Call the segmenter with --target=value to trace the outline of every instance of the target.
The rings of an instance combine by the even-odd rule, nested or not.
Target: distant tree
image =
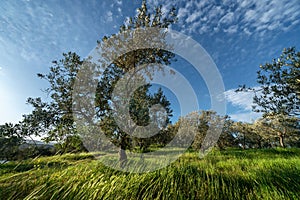
[[[230,147],[235,146],[235,139],[233,136],[232,130],[231,129],[233,121],[232,122],[228,116],[220,116],[214,111],[201,111],[199,115],[198,116],[198,132],[195,137],[194,141],[191,146],[195,149],[200,149],[203,144],[205,136],[206,138],[207,134],[211,134],[207,131],[210,130],[210,132],[215,132],[219,130],[217,129],[221,129],[222,132],[216,144],[217,148],[223,149],[227,147]]]
[[[299,118],[281,114],[272,114],[274,115],[269,114],[257,120],[254,124],[255,128],[258,130],[260,135],[265,138],[277,138],[279,139],[279,143],[282,148],[286,147],[285,139],[291,137],[295,137],[299,136],[300,132],[299,130],[300,130]]]
[[[5,123],[7,124],[1,125],[0,126],[0,159],[5,160],[13,160],[17,158],[19,151],[19,147],[24,141],[23,137],[20,132],[20,128],[19,124]]]
[[[51,129],[55,115],[55,108],[52,103],[49,103],[43,102],[41,98],[31,98],[31,97],[27,99],[27,103],[31,105],[34,109],[30,114],[23,115],[23,118],[20,124],[22,135],[30,138],[34,141],[31,136],[36,136],[40,137],[43,135],[47,135],[50,130],[51,132]],[[52,140],[54,140],[53,137]]]
[[[209,128],[209,122],[211,119],[212,114],[214,114],[214,112],[210,111],[201,111],[201,112],[198,116],[199,120],[198,131],[192,144],[193,148],[198,150],[199,149],[200,149],[206,135]]]
[[[81,139],[78,135],[68,135],[65,140],[61,143],[54,144],[57,151],[58,152],[62,154],[65,153],[71,153],[86,152],[88,151],[85,147]]]
[[[191,146],[189,145],[193,144],[193,139],[197,136],[198,132],[199,118],[199,113],[198,111],[194,111],[184,116],[181,116],[175,124],[171,127],[169,127],[169,131],[173,131],[173,134],[176,138],[173,143],[176,147],[176,148],[180,147],[179,148],[183,147],[186,148],[186,144],[187,145]]]
[[[220,149],[224,149],[227,147],[235,147],[238,145],[235,138],[233,134],[233,127],[232,127],[234,122],[232,121],[228,115],[224,115],[226,116],[220,116],[218,117],[219,123],[218,121],[219,125],[222,121],[222,132],[217,143],[217,145]]]
[[[257,123],[238,122],[234,122],[233,127],[232,127],[238,144],[244,149],[249,148],[256,148],[254,147],[263,148],[265,139],[260,132],[261,131],[262,131],[261,127],[259,127]]]
[[[260,85],[258,89],[252,88],[248,88],[244,85],[240,87],[237,91],[241,91],[250,90],[255,92],[254,101],[255,106],[253,107],[254,111],[266,113],[286,115],[299,115],[300,113],[300,52],[297,52],[295,48],[290,48],[284,49],[280,57],[274,60],[270,63],[266,63],[265,65],[260,65],[260,69],[257,73],[257,81]]]
[[[235,122],[232,127],[233,129],[234,134],[239,145],[244,149],[246,148],[246,134],[247,130],[243,123],[239,121],[240,122]]]

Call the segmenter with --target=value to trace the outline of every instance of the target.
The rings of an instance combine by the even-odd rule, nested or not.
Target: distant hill
[[[19,149],[24,150],[22,149],[28,148],[32,146],[35,146],[40,148],[49,149],[54,149],[55,147],[54,148],[54,143],[46,143],[42,141],[34,140],[25,140],[25,142],[19,146]]]

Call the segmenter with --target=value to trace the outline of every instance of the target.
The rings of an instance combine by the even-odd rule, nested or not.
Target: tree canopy
[[[249,90],[254,91],[255,95],[253,101],[255,105],[252,109],[257,112],[276,114],[293,115],[300,115],[300,52],[296,52],[296,48],[293,47],[284,49],[281,55],[277,59],[273,59],[273,61],[260,66],[260,70],[257,73],[257,82],[259,85],[258,89],[256,88],[248,88],[244,85],[240,87],[237,91],[245,91]]]

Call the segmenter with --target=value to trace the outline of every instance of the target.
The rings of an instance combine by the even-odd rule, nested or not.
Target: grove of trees
[[[250,88],[242,86],[236,91],[251,91],[255,93],[253,101],[255,105],[254,111],[263,112],[263,117],[251,123],[233,121],[227,116],[219,116],[215,111],[197,111],[197,132],[191,148],[196,150],[200,149],[209,127],[219,128],[217,124],[224,123],[223,131],[216,146],[221,149],[229,147],[254,148],[263,148],[279,146],[283,147],[292,146],[300,147],[300,124],[299,120],[300,110],[300,53],[294,48],[284,49],[281,56],[271,62],[261,66],[257,74],[257,81],[260,87]],[[114,119],[114,111],[121,108],[113,105],[122,105],[122,96],[111,98],[114,88],[119,80],[127,73],[144,64],[154,63],[168,65],[175,60],[173,53],[165,50],[148,48],[130,51],[116,58],[106,69],[98,81],[95,99],[96,125],[102,130],[112,143],[120,148],[120,161],[127,161],[126,151],[132,151],[147,152],[151,146],[158,148],[167,144],[176,134],[180,125],[184,120],[184,115],[177,122],[171,123],[172,111],[171,104],[165,95],[162,89],[150,92],[151,85],[147,84],[134,91],[129,102],[129,110],[131,119],[139,126],[147,126],[151,120],[156,121],[160,129],[156,135],[148,138],[131,137],[128,133],[120,128]],[[77,74],[85,60],[74,52],[64,53],[62,60],[54,61],[47,74],[38,74],[38,77],[48,82],[49,86],[45,91],[51,99],[46,101],[39,98],[28,98],[27,103],[33,107],[33,111],[29,114],[23,116],[23,120],[16,124],[5,124],[0,126],[0,159],[17,159],[20,147],[24,142],[24,137],[39,136],[46,142],[55,141],[57,150],[61,153],[87,151],[81,139],[79,130],[74,118],[74,112],[82,112],[82,117],[88,113],[78,110],[74,111],[73,102],[73,87]],[[149,12],[144,0],[135,17],[129,19],[129,23],[122,25],[119,33],[148,27],[167,28],[177,21],[176,9],[172,9],[164,14],[161,7],[156,8],[153,13]],[[97,43],[101,46],[105,45],[106,50],[101,56],[105,58],[115,53],[113,44],[104,43],[114,35],[105,37]],[[165,109],[165,113],[153,114],[149,111],[152,106],[159,104]],[[164,44],[164,33],[156,35],[158,40]],[[121,38],[125,44],[128,38]],[[129,129],[134,132],[137,126]],[[151,78],[151,70],[148,74]]]
[[[270,63],[260,65],[260,69],[257,73],[257,82],[260,87],[252,88],[248,88],[244,85],[240,87],[237,91],[252,91],[255,95],[253,99],[254,104],[253,109],[254,111],[263,113],[263,117],[255,122],[256,128],[262,128],[261,132],[264,138],[274,137],[278,139],[281,147],[285,147],[285,143],[284,141],[286,137],[291,136],[299,140],[299,131],[300,99],[300,52],[297,52],[295,47],[285,48],[279,58],[275,59]]]

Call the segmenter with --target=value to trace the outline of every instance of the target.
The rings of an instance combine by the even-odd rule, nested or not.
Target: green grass
[[[138,174],[121,172],[105,166],[91,154],[67,154],[62,156],[44,157],[18,162],[11,162],[0,166],[0,199],[300,199],[300,149],[239,150],[231,150],[223,151],[213,151],[203,159],[198,158],[198,152],[190,152],[185,154],[178,160],[167,167],[153,172]]]

